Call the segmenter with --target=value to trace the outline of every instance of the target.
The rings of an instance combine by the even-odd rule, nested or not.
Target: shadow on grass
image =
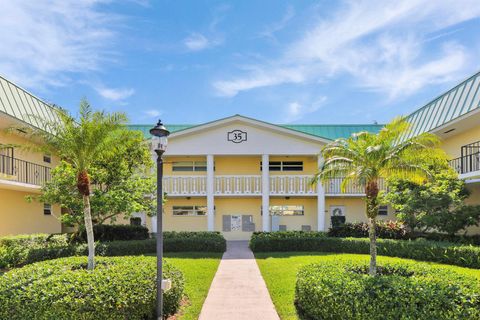
[[[195,259],[221,259],[223,254],[224,253],[216,252],[165,252],[164,255],[165,258],[176,258]],[[146,254],[145,256],[156,256],[155,252],[150,254]]]
[[[256,259],[278,258],[285,258],[299,256],[322,256],[339,255],[339,253],[314,252],[310,251],[293,252],[287,251],[289,252],[260,252],[254,253]]]

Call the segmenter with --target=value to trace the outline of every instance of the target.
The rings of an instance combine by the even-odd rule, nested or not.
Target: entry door
[[[232,214],[234,215],[222,215],[222,232],[251,232],[255,231],[255,225],[253,221],[253,215]]]
[[[272,215],[271,217],[272,227],[272,231],[279,231],[280,227],[279,225],[280,223],[280,216],[276,215]]]

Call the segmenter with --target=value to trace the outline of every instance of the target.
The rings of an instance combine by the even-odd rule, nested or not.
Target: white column
[[[214,198],[214,155],[207,155],[207,181],[206,186],[207,190],[207,217],[208,231],[215,231],[215,221]]]
[[[262,157],[262,214],[263,212],[262,219],[262,231],[271,231],[270,226],[269,202],[270,193],[269,176],[269,155],[265,153]]]
[[[325,231],[325,191],[323,185],[320,181],[318,181],[317,186],[317,230],[320,231]],[[318,155],[318,168],[320,168],[323,162],[323,159],[321,155]]]

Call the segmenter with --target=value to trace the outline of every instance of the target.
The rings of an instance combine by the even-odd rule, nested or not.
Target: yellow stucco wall
[[[215,231],[222,231],[223,222],[221,217],[224,215],[252,215],[255,226],[255,231],[262,231],[261,202],[261,198],[258,197],[254,198],[221,198],[219,197],[215,199]],[[249,239],[252,233],[250,232],[233,231],[229,232],[221,232],[227,240],[245,240]]]
[[[451,158],[456,158],[461,156],[461,146],[463,146],[480,140],[480,125],[464,132],[457,134],[442,140],[441,147]]]
[[[43,204],[34,201],[30,203],[25,200],[25,196],[29,195],[30,193],[12,190],[0,189],[0,236],[21,234],[42,233],[59,233],[62,231],[61,224],[58,219],[61,212],[59,206],[52,206],[52,215],[43,215]]]
[[[184,198],[169,198],[164,205],[163,220],[163,226],[165,231],[207,231],[207,216],[173,216],[172,206],[206,206],[206,198],[202,197],[200,198],[192,198],[188,199]],[[150,231],[151,225],[151,221],[150,223]]]
[[[326,204],[325,225],[327,229],[331,226],[331,206],[345,206],[345,210],[346,222],[367,222],[365,211],[365,205],[364,198],[360,197],[330,197],[326,199]],[[384,216],[378,216],[377,220],[396,220],[393,209],[389,207],[388,215]]]
[[[173,164],[173,162],[200,161],[206,162],[206,157],[195,156],[187,157],[181,157],[167,156],[169,157],[164,157],[164,175],[168,176],[173,175],[184,175],[188,176],[195,175],[206,175],[206,171],[194,171],[196,172],[188,171],[177,171],[173,172],[172,168]]]
[[[279,216],[279,225],[286,225],[287,231],[296,230],[301,230],[303,225],[310,225],[312,230],[317,230],[317,201],[315,197],[306,198],[290,197],[288,200],[283,197],[277,198],[270,198],[270,206],[291,205],[299,205],[304,206],[304,216]]]
[[[18,135],[4,132],[0,131],[0,144],[11,144],[15,146],[21,146],[25,148],[18,147],[14,147],[14,157],[18,159],[31,162],[48,167],[52,168],[58,164],[58,158],[52,156],[52,163],[47,163],[43,161],[43,153],[33,151],[24,147],[31,145],[33,143]]]

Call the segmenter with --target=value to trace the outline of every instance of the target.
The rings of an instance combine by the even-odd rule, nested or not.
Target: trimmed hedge
[[[328,230],[327,235],[333,237],[354,237],[361,238],[369,236],[369,227],[367,223],[363,222],[358,222],[354,223],[346,223],[333,227]],[[395,221],[378,221],[376,225],[376,233],[378,238],[389,239],[405,239],[409,237],[406,227],[402,223]]]
[[[133,240],[144,240],[149,238],[148,228],[140,225],[94,225],[93,227],[94,237],[95,241],[106,242],[110,241]],[[85,230],[81,230],[76,237],[76,241],[86,242],[87,238]]]
[[[451,235],[444,233],[435,232],[413,233],[407,232],[406,226],[397,221],[377,221],[376,232],[378,238],[389,239],[405,239],[403,240],[423,238],[434,241],[442,241],[466,244],[480,245],[480,235]],[[327,235],[333,237],[350,237],[361,238],[368,237],[368,224],[364,222],[356,222],[354,223],[346,223],[333,227],[328,230]]]
[[[164,250],[168,252],[196,251],[209,252],[224,252],[226,249],[226,240],[220,232],[176,232],[164,232]]]
[[[70,245],[68,239],[68,235],[31,234],[33,235],[27,235],[9,236],[0,238],[0,268],[12,267],[19,266],[40,261],[70,256],[74,255],[75,250],[74,246]]]
[[[290,251],[308,251],[327,252],[346,253],[369,254],[369,239],[359,238],[340,238],[328,237],[325,233],[317,232],[306,232],[296,231],[294,232],[255,232],[250,241],[250,248],[255,252]],[[377,239],[377,250],[379,255],[413,259],[423,261],[431,261],[472,268],[480,269],[480,247],[469,245],[462,245],[445,242],[436,242],[423,239],[408,240]]]
[[[379,267],[379,275],[375,277],[368,276],[368,264],[357,262],[341,262],[336,261],[304,266],[298,273],[295,291],[295,304],[299,313],[308,319],[346,319],[370,319],[374,320],[413,319],[437,320],[444,319],[480,319],[480,286],[476,278],[469,276],[419,263],[392,263],[384,264]]]
[[[125,319],[134,320],[153,319],[155,312],[156,290],[156,258],[149,257],[98,258],[95,270],[91,271],[86,270],[86,258],[78,257],[73,257],[41,262],[5,273],[0,279],[0,319],[20,320],[27,319],[66,319],[110,320]],[[177,312],[183,295],[184,287],[184,279],[182,273],[169,263],[164,261],[164,279],[172,279],[172,289],[164,293],[164,302],[163,309],[165,315],[171,315]]]
[[[76,244],[72,244],[68,242],[68,235],[54,235],[39,234],[35,235],[25,235],[10,237],[0,238],[0,268],[7,268],[16,267],[41,261],[70,256],[79,255],[86,255],[88,251],[86,243]],[[164,252],[224,252],[226,249],[226,239],[218,232],[164,232]],[[96,243],[96,256],[119,256],[149,254],[156,252],[156,239],[147,239],[145,240],[113,241]]]

